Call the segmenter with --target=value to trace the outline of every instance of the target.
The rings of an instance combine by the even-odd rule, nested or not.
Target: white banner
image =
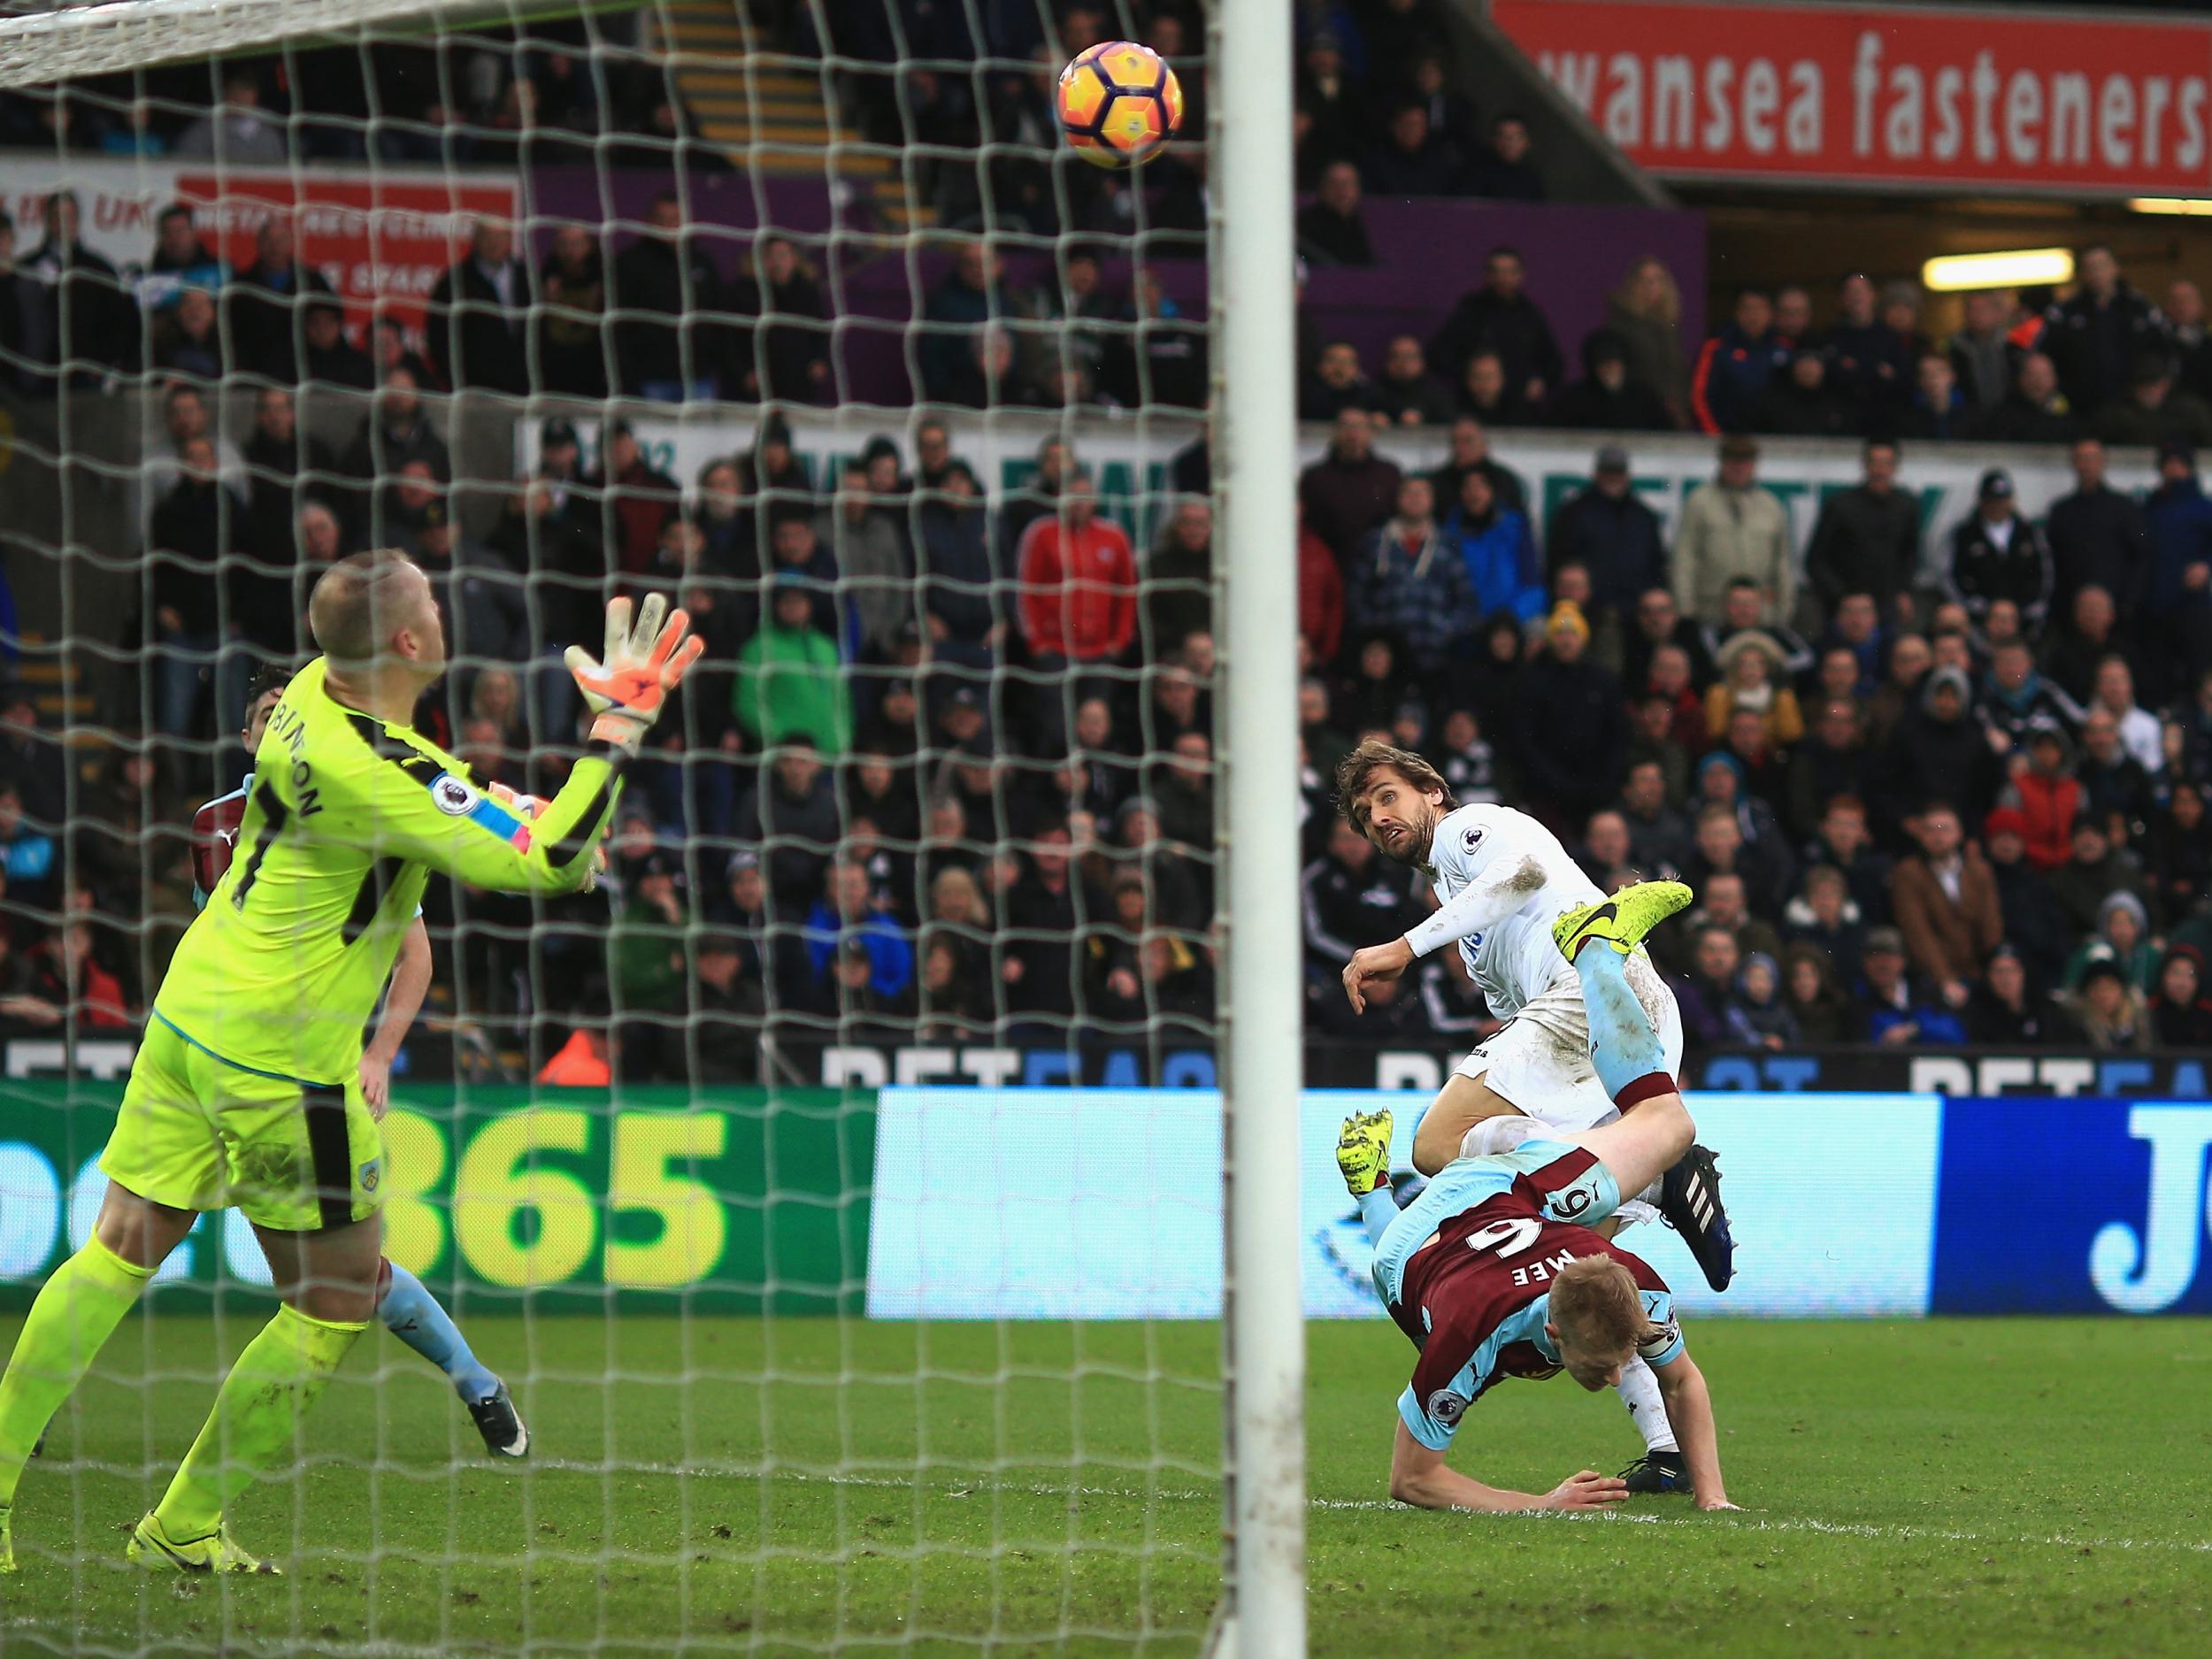
[[[0,177],[0,203],[14,216],[18,258],[25,257],[43,241],[42,216],[48,197],[73,190],[79,200],[79,237],[143,290],[149,305],[164,303],[174,294],[175,279],[147,279],[160,211],[179,201],[194,208],[196,230],[205,246],[234,271],[251,265],[259,230],[273,212],[292,213],[299,259],[327,280],[357,326],[377,313],[397,317],[419,344],[424,303],[465,243],[472,219],[479,213],[514,216],[518,180],[515,175],[480,171],[458,180],[433,171],[392,167],[351,168],[325,165],[302,170],[221,168],[208,161],[147,158],[54,160],[11,155]]]
[[[153,251],[157,213],[178,197],[179,165],[168,160],[145,157],[118,159],[58,158],[35,152],[11,151],[0,173],[0,204],[14,219],[17,259],[27,257],[43,241],[42,217],[47,198],[58,192],[73,191],[79,200],[81,240],[128,276],[143,269]]]
[[[1026,1090],[987,1087],[886,1089],[879,1094],[866,1310],[879,1318],[1182,1318],[1218,1317],[1222,1266],[1220,1095],[1210,1090]],[[1677,1235],[1658,1225],[1633,1228],[1621,1241],[1658,1268],[1689,1313],[1750,1317],[1921,1317],[1929,1310],[1941,1105],[1936,1096],[1699,1094],[1690,1099],[1701,1140],[1720,1152],[1740,1256],[1740,1277],[1724,1295],[1711,1294]],[[1333,1161],[1341,1119],[1354,1110],[1397,1108],[1396,1168],[1409,1169],[1413,1096],[1369,1091],[1308,1091],[1301,1109],[1303,1307],[1309,1317],[1380,1317],[1368,1277],[1372,1249]]]

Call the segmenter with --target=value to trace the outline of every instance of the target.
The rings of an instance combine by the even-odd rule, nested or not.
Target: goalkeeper
[[[621,771],[703,648],[657,595],[645,599],[633,631],[628,601],[610,603],[603,662],[572,647],[566,660],[595,715],[590,748],[537,818],[526,821],[476,787],[464,764],[414,733],[408,724],[419,698],[446,670],[445,638],[430,582],[411,560],[387,549],[342,560],[316,583],[308,620],[321,655],[296,675],[267,723],[234,859],[182,941],[157,995],[102,1168],[111,1179],[91,1240],[50,1278],[25,1323],[0,1386],[0,1571],[12,1567],[9,1512],[24,1463],[40,1432],[199,1212],[236,1205],[256,1229],[284,1304],[240,1356],[164,1497],[135,1526],[126,1553],[146,1564],[204,1571],[273,1571],[234,1542],[226,1513],[262,1470],[293,1448],[302,1419],[373,1313],[381,1243],[382,1139],[359,1080],[363,1032],[434,870],[488,889],[563,893],[584,887],[619,797]]]
[[[517,1460],[528,1455],[529,1435],[505,1384],[479,1361],[450,1314],[411,1271],[387,1258],[380,1265],[377,1315],[391,1333],[445,1372],[493,1456]],[[428,989],[432,972],[432,950],[419,910],[397,954],[382,1016],[360,1062],[360,1079],[371,1113],[380,1122],[388,1108],[390,1066]],[[204,804],[194,816],[192,844],[195,909],[202,909],[232,860],[255,780],[250,771],[239,788]],[[248,704],[240,741],[250,759],[257,754],[267,725],[291,677],[291,669],[270,666],[258,670],[248,687]],[[493,797],[532,818],[541,803],[490,784]]]

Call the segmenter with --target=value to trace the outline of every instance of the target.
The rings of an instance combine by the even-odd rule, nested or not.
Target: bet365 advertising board
[[[726,1314],[861,1314],[880,1318],[1207,1318],[1219,1314],[1222,1242],[1220,1099],[1211,1089],[891,1088],[879,1091],[516,1088],[399,1094],[386,1122],[388,1253],[443,1290],[469,1299],[530,1296],[544,1310],[662,1308]],[[1693,1095],[1701,1138],[1718,1150],[1740,1245],[1738,1281],[1724,1296],[1708,1292],[1674,1234],[1652,1225],[1622,1235],[1676,1286],[1685,1311],[1746,1317],[1870,1317],[1988,1313],[2212,1313],[2212,1106],[2200,1102],[1732,1093]],[[106,1184],[94,1164],[113,1121],[119,1084],[17,1083],[0,1091],[0,1308],[22,1308],[47,1273],[88,1234]],[[1306,1312],[1316,1317],[1376,1317],[1365,1234],[1333,1166],[1338,1125],[1349,1111],[1394,1106],[1402,1168],[1422,1093],[1314,1090],[1280,1124],[1302,1141],[1301,1247]],[[234,1214],[205,1219],[162,1271],[170,1292],[261,1294],[269,1276],[250,1231]]]
[[[760,1313],[859,1312],[872,1157],[873,1096],[825,1090],[719,1089],[701,1097],[671,1087],[611,1091],[481,1087],[431,1097],[398,1089],[384,1125],[387,1254],[436,1285],[498,1300],[532,1293],[546,1309],[602,1307],[611,1293],[623,1304]],[[120,1099],[120,1084],[13,1083],[0,1091],[0,1306],[24,1305],[45,1273],[89,1234],[107,1183],[96,1166]],[[250,1229],[234,1211],[204,1219],[161,1271],[164,1283],[180,1287],[267,1286],[270,1274]]]

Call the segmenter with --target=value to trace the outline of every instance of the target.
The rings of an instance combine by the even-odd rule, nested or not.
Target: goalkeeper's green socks
[[[297,1426],[350,1348],[366,1328],[365,1324],[340,1324],[313,1318],[286,1304],[241,1355],[219,1390],[214,1409],[154,1513],[165,1534],[181,1544],[213,1534],[230,1502],[250,1486],[260,1471],[293,1448]]]
[[[0,1510],[11,1506],[22,1470],[37,1441],[124,1316],[133,1308],[154,1271],[127,1263],[93,1237],[47,1279],[22,1327],[0,1385]]]

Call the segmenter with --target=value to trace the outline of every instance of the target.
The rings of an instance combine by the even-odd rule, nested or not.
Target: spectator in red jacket
[[[98,1028],[127,1028],[132,1023],[127,999],[119,981],[94,956],[91,927],[81,919],[70,922],[30,956],[33,973],[28,993],[73,1014],[82,1026]]]
[[[1345,600],[1342,576],[1333,552],[1305,524],[1302,503],[1299,511],[1298,570],[1299,589],[1299,630],[1313,664],[1323,666],[1334,661],[1341,646],[1345,618]]]
[[[2027,862],[2039,872],[2047,873],[2067,863],[2071,856],[2074,828],[2081,805],[2082,787],[2070,769],[2070,746],[2064,735],[2054,727],[2039,728],[2030,740],[2027,766],[2014,778],[2009,791],[2026,823]]]
[[[1018,616],[1033,665],[1048,675],[1113,662],[1128,651],[1137,626],[1137,568],[1130,541],[1120,527],[1097,517],[1094,488],[1087,470],[1078,468],[1068,478],[1058,514],[1039,518],[1025,532],[1018,553]],[[1098,675],[1079,673],[1071,686],[1039,687],[1033,730],[1046,755],[1064,753],[1068,709],[1093,695],[1113,696],[1113,684]]]
[[[683,494],[671,477],[652,466],[627,419],[616,419],[605,429],[599,472],[585,480],[585,489],[601,501],[605,535],[618,571],[625,575],[641,576],[653,571],[658,561],[661,533],[680,514]]]

